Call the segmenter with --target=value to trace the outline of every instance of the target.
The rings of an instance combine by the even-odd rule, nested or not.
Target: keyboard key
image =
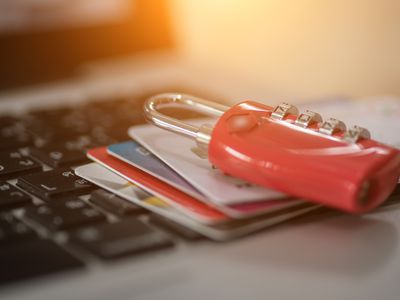
[[[0,247],[0,263],[1,267],[0,272],[0,284],[4,284],[30,278],[37,278],[37,276],[51,274],[57,272],[75,269],[84,267],[83,263],[74,257],[52,241],[39,239],[35,239],[26,242],[15,244],[11,244],[4,247]]]
[[[25,209],[25,217],[50,230],[55,231],[61,230],[106,220],[105,216],[97,210],[79,199],[65,199],[59,200],[46,204],[35,206],[30,206]]]
[[[89,135],[79,135],[81,136],[76,136],[70,139],[67,139],[64,144],[65,148],[69,150],[73,150],[82,151],[95,147],[95,144],[92,139]]]
[[[10,184],[4,181],[0,181],[0,210],[8,209],[18,207],[23,205],[31,201],[31,197]]]
[[[56,125],[44,123],[46,122],[42,120],[38,122],[36,120],[34,123],[29,125],[28,130],[29,134],[33,136],[42,140],[42,145],[44,140],[46,143],[50,143],[54,142],[57,143],[67,139],[73,138],[76,134],[59,128],[57,124]]]
[[[9,179],[9,178],[39,171],[42,169],[41,165],[37,163],[30,158],[22,155],[19,151],[2,151],[0,154],[0,178],[3,179]]]
[[[27,134],[18,134],[13,136],[5,137],[0,137],[0,150],[11,149],[15,149],[25,147],[33,144],[33,141],[31,137]]]
[[[161,228],[186,240],[188,240],[192,241],[204,239],[204,236],[200,235],[200,234],[189,229],[177,223],[170,220],[159,215],[153,214],[151,214],[149,218],[150,223],[155,225],[156,227]]]
[[[91,140],[92,138],[92,143],[97,145],[98,146],[103,146],[112,144],[117,142],[118,141],[113,134],[111,129],[103,127],[102,125],[98,125],[93,127],[90,132]],[[124,128],[119,127],[121,128],[117,128],[120,135],[123,134],[125,138],[125,136],[127,136],[128,127]]]
[[[84,135],[75,136],[72,138],[64,140],[64,145],[66,149],[73,150],[85,151],[92,148],[96,147],[109,145],[117,142],[117,140],[112,137],[108,135],[107,131],[100,126],[95,126],[88,134]],[[128,130],[127,128],[125,132]]]
[[[58,169],[50,171],[28,175],[18,178],[17,186],[35,195],[44,200],[47,200],[67,196],[80,195],[88,193],[93,189],[93,185],[87,181],[75,175],[73,171],[69,169]]]
[[[71,110],[68,114],[64,114],[58,121],[58,125],[62,130],[70,132],[77,135],[83,134],[87,133],[90,129],[92,125],[88,122],[86,114],[84,110],[82,108],[84,107],[79,107],[79,108]]]
[[[39,137],[45,140],[62,140],[66,139],[72,135],[82,134],[79,132],[75,132],[67,127],[68,128],[64,127],[65,119],[71,114],[73,114],[74,109],[68,107],[55,109],[34,111],[28,114],[25,118],[25,125],[29,133],[34,136]]]
[[[26,130],[22,122],[14,118],[0,118],[0,149],[5,150],[3,149],[7,149],[14,148],[15,149],[27,146],[33,144],[33,140]]]
[[[4,246],[6,244],[32,239],[37,237],[36,233],[25,224],[10,213],[2,213],[0,216],[0,246]]]
[[[30,154],[33,158],[54,168],[58,168],[63,166],[67,166],[76,165],[83,162],[87,161],[85,153],[82,151],[74,150],[70,150],[61,145],[57,146],[50,146],[38,149],[38,148],[30,148]]]
[[[110,259],[132,254],[145,252],[174,245],[172,242],[163,232],[156,231],[138,219],[124,219],[117,223],[112,223],[102,224],[98,226],[91,226],[73,231],[70,235],[70,241],[88,250],[97,256],[106,259]]]
[[[93,191],[89,200],[92,203],[100,207],[109,212],[119,216],[122,216],[130,214],[136,214],[143,213],[146,211],[139,206],[117,196],[116,195],[101,189]]]
[[[33,124],[33,123],[38,122],[48,123],[49,125],[53,125],[57,123],[62,117],[70,113],[73,109],[74,108],[68,107],[59,107],[61,108],[42,109],[30,111],[24,118],[27,123],[28,127]]]
[[[103,118],[98,118],[92,121],[89,117],[84,107],[79,107],[78,109],[62,110],[54,115],[45,115],[39,119],[35,116],[28,126],[28,129],[31,134],[40,138],[48,144],[62,144],[75,146],[75,149],[86,149],[87,144],[94,144],[97,142],[101,142],[108,145],[111,140],[102,129],[104,126],[108,125],[110,120],[115,120],[119,118],[112,115],[112,110],[107,111],[108,117],[108,121]],[[89,143],[85,140],[90,140]]]

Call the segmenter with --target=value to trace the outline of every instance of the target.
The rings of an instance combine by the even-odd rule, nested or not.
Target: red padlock
[[[196,154],[208,158],[211,163],[225,173],[265,187],[277,190],[300,198],[353,213],[361,213],[371,210],[383,202],[396,187],[400,174],[400,151],[371,139],[368,130],[357,126],[347,129],[344,123],[335,119],[323,120],[319,114],[309,111],[300,114],[295,106],[283,103],[274,108],[260,103],[246,101],[229,108],[225,106],[188,95],[176,94],[161,94],[148,99],[145,104],[145,115],[149,121],[160,127],[195,139],[197,143]],[[160,113],[157,109],[167,106],[183,105],[206,114],[219,117],[214,127],[204,125],[198,128]]]

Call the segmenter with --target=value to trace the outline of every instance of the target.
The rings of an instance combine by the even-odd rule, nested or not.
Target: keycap
[[[8,209],[21,206],[31,201],[31,197],[25,193],[18,189],[12,185],[4,181],[0,181],[0,210]]]
[[[62,230],[70,228],[98,222],[105,221],[106,219],[105,215],[83,201],[79,199],[62,199],[40,205],[26,207],[25,212],[25,217],[35,222],[52,231]]]
[[[134,122],[144,122],[143,114],[141,112],[141,108],[144,101],[129,101],[126,99],[118,99],[110,101],[99,101],[92,103],[88,104],[85,110],[88,120],[93,124],[101,124],[105,128],[116,128],[126,124],[128,126]]]
[[[91,135],[92,133],[84,135],[74,136],[71,138],[65,139],[63,142],[65,149],[70,150],[76,150],[84,152],[89,149],[96,147],[103,146],[115,143],[117,140],[114,139],[106,135],[101,134],[103,133],[98,133]],[[95,129],[92,130],[95,131]]]
[[[67,252],[58,245],[49,240],[38,239],[34,239],[29,241],[0,247],[0,284],[5,284],[17,281],[24,280],[31,278],[36,278],[39,276],[52,274],[58,272],[83,268],[84,264],[79,260]]]
[[[93,141],[92,137],[88,135],[82,135],[78,136],[75,136],[69,139],[66,139],[64,143],[65,148],[69,150],[75,150],[82,151],[95,147],[96,145]]]
[[[105,221],[106,219],[105,215],[80,199],[74,198],[76,199],[61,199],[49,203],[38,205],[32,205],[25,208],[25,217],[50,230],[54,231],[61,230],[97,222]]]
[[[50,171],[28,175],[18,178],[17,186],[35,195],[44,200],[46,200],[63,197],[65,196],[80,195],[88,193],[93,189],[93,185],[84,179],[79,177],[70,169],[58,169]]]
[[[48,123],[44,120],[36,121],[29,125],[28,130],[29,134],[37,138],[39,138],[47,143],[53,143],[51,142],[57,143],[64,140],[69,139],[77,135],[76,134],[67,130],[60,128],[56,122],[56,124]]]
[[[10,213],[0,213],[0,248],[6,244],[13,243],[21,241],[29,240],[37,237],[36,233],[24,223],[18,219]]]
[[[69,119],[70,114],[74,114],[72,108],[61,108],[56,110],[40,111],[32,112],[24,117],[24,122],[26,130],[30,135],[36,138],[36,142],[35,145],[40,147],[47,146],[51,147],[58,146],[56,147],[63,146],[64,149],[67,142],[77,140],[79,136],[87,134],[90,128],[91,124],[86,124],[83,126],[90,126],[84,130],[75,130],[69,126],[65,126],[65,118]],[[74,120],[68,119],[75,124]]]
[[[89,123],[87,119],[86,113],[82,108],[84,107],[75,107],[77,108],[71,110],[69,113],[62,115],[58,122],[58,125],[61,129],[78,135],[87,133],[90,129],[92,124]]]
[[[13,149],[25,147],[30,145],[33,144],[33,139],[26,133],[20,133],[15,135],[7,137],[0,137],[0,150],[11,149]]]
[[[38,110],[30,112],[25,118],[25,125],[28,132],[32,135],[47,140],[62,140],[79,133],[72,132],[72,130],[64,127],[65,120],[66,116],[70,115],[74,110],[68,107],[63,107],[61,108],[45,110]]]
[[[125,138],[128,136],[127,133],[129,127],[123,127],[121,126],[117,128],[118,136],[113,133],[114,128],[105,128],[102,123],[102,125],[95,125],[91,130],[89,134],[91,138],[93,144],[100,146],[110,145],[119,141],[119,138],[122,134]]]
[[[20,152],[16,151],[2,151],[0,154],[0,179],[8,179],[13,177],[38,171],[42,169],[41,165],[36,162],[27,156],[23,156]]]
[[[117,223],[107,223],[78,229],[70,233],[70,242],[84,248],[101,258],[106,259],[116,258],[130,254],[142,253],[166,247],[169,247],[173,245],[172,241],[162,232],[156,231],[141,221],[135,218],[124,219]]]
[[[60,167],[76,165],[83,162],[87,161],[85,153],[83,151],[67,149],[64,145],[53,145],[45,147],[39,149],[37,148],[30,148],[29,152],[31,157],[35,159],[54,168],[58,168]]]
[[[178,236],[186,240],[194,241],[203,239],[204,237],[196,232],[193,231],[177,223],[170,220],[159,215],[153,214],[152,213],[149,217],[149,222],[157,227],[172,233],[173,234]]]
[[[72,107],[57,107],[59,108],[43,109],[33,110],[28,113],[25,117],[24,119],[28,122],[28,125],[31,125],[32,123],[41,121],[49,124],[56,123],[64,116],[70,113],[73,109]]]
[[[4,117],[0,119],[0,149],[5,150],[3,149],[7,149],[14,148],[15,149],[27,146],[32,144],[33,140],[26,130],[21,121],[15,118],[9,117],[10,118]]]
[[[40,118],[38,118],[36,113],[28,128],[31,134],[39,137],[50,145],[55,143],[68,145],[71,144],[75,144],[78,149],[86,149],[87,146],[85,140],[90,139],[90,145],[100,142],[104,145],[115,141],[108,136],[102,129],[111,124],[116,124],[115,120],[118,120],[118,116],[113,115],[112,109],[107,111],[108,117],[104,118],[102,114],[98,115],[95,119],[89,118],[87,109],[92,110],[91,106],[82,105],[74,109],[67,109],[61,110],[55,114],[47,114],[40,111],[39,115],[44,115]]]
[[[97,189],[91,193],[90,202],[102,208],[107,211],[116,215],[122,216],[130,214],[137,214],[145,212],[145,210],[139,206],[121,198],[116,195],[101,189]]]
[[[70,139],[65,140],[64,145],[66,149],[73,150],[77,150],[84,151],[94,147],[103,146],[115,143],[117,141],[116,140],[108,136],[99,134],[92,134],[94,135],[86,134],[88,135],[84,135],[76,136]]]

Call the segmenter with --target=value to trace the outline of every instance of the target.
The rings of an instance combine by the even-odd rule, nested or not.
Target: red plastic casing
[[[209,147],[209,161],[225,173],[265,187],[273,189],[307,200],[353,213],[361,213],[371,210],[383,202],[395,188],[400,176],[400,154],[399,150],[377,142],[371,139],[362,139],[355,143],[350,143],[340,139],[344,133],[340,132],[331,136],[318,132],[318,124],[305,128],[295,125],[296,116],[290,114],[282,120],[276,120],[270,117],[273,110],[270,106],[250,101],[246,101],[232,107],[221,116],[214,127]],[[366,199],[359,194],[365,192],[362,188],[367,182],[368,186]]]

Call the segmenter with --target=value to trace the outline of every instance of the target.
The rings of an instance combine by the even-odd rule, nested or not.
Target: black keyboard
[[[180,240],[193,241],[201,238],[197,234],[177,224],[153,215],[140,207],[93,185],[75,174],[72,168],[88,162],[85,151],[93,147],[107,145],[129,139],[127,131],[130,126],[144,122],[142,111],[143,102],[147,95],[139,97],[92,101],[72,107],[60,107],[49,110],[35,110],[18,116],[0,115],[0,285],[7,283],[62,271],[85,269],[87,256],[100,262],[170,248]],[[61,240],[56,238],[60,233],[67,238]],[[194,117],[197,115],[188,113],[181,117]]]

